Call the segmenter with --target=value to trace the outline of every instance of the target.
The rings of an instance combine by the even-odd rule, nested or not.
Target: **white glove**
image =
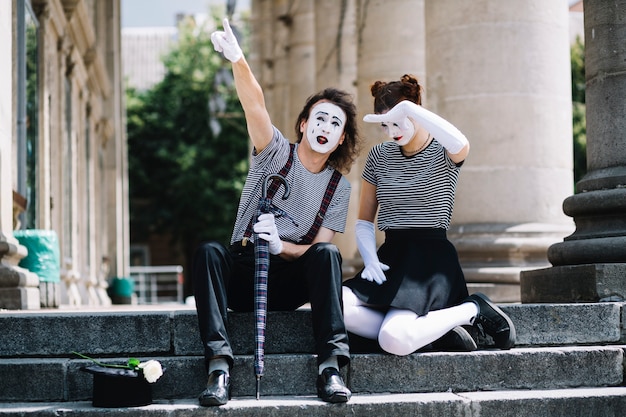
[[[238,61],[243,57],[243,53],[233,32],[230,26],[227,17],[223,21],[224,31],[216,31],[211,34],[211,40],[216,51],[223,53],[224,57],[233,63]]]
[[[374,224],[371,222],[363,220],[357,220],[355,228],[356,234],[357,246],[364,262],[365,267],[361,274],[361,277],[371,282],[375,282],[379,285],[386,281],[386,277],[384,271],[390,270],[389,266],[380,262],[377,254],[376,247]]]
[[[412,119],[421,126],[425,128],[428,132],[452,154],[458,154],[468,143],[467,138],[453,125],[441,117],[410,101],[406,100],[400,102],[386,113],[382,114],[368,114],[364,116],[363,121],[370,123],[397,123],[399,126],[407,117]]]
[[[275,221],[274,215],[270,213],[260,214],[257,222],[253,226],[254,232],[258,234],[258,237],[269,242],[269,252],[273,255],[278,255],[282,252],[283,244],[279,236]]]

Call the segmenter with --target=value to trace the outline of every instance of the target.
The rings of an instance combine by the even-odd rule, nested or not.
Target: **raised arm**
[[[363,120],[370,123],[379,123],[390,122],[399,123],[407,117],[413,120],[418,124],[425,128],[447,151],[449,156],[453,161],[458,163],[465,159],[469,151],[469,143],[465,135],[449,122],[436,114],[410,101],[405,100],[399,103],[386,113],[382,114],[367,114]]]
[[[224,31],[216,31],[211,34],[211,39],[216,51],[222,52],[225,58],[232,62],[233,74],[237,93],[245,114],[247,124],[248,132],[254,146],[258,152],[262,151],[271,141],[273,134],[272,123],[265,105],[263,92],[260,85],[251,70],[246,60],[234,34],[229,24],[228,19],[223,19]]]

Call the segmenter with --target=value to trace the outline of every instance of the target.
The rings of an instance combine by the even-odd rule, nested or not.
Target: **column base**
[[[18,266],[17,264],[27,253],[25,248],[11,236],[5,240],[0,240],[0,257],[6,264],[0,264],[0,309],[21,310],[27,310],[40,309],[40,304],[39,277],[28,270]],[[4,238],[0,233],[0,239]]]
[[[39,286],[41,302],[41,307],[50,308],[58,308],[61,303],[61,284],[52,282],[40,282]]]
[[[521,303],[569,303],[622,301],[626,300],[626,263],[601,263],[593,264],[558,266],[542,269],[522,272],[520,279]]]
[[[40,292],[38,288],[0,288],[0,308],[11,310],[36,310],[40,309]]]
[[[483,292],[495,302],[507,303],[520,301],[520,275],[522,271],[551,266],[546,254],[549,247],[562,239],[574,230],[573,224],[522,223],[518,224],[492,223],[458,224],[452,226],[448,232],[448,237],[457,249],[469,292]]]

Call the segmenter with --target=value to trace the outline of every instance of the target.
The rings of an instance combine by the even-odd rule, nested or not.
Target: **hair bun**
[[[420,99],[420,95],[421,87],[417,79],[414,75],[406,74],[401,77],[400,81],[402,84],[402,89],[405,97],[414,99],[416,103],[419,97]]]
[[[386,82],[380,81],[376,81],[371,87],[371,93],[373,97],[375,97],[381,93],[383,89],[387,84]]]

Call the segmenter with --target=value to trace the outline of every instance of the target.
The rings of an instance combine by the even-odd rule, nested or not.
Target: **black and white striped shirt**
[[[434,139],[428,147],[416,155],[409,157],[403,155],[399,146],[392,142],[383,142],[373,147],[368,155],[362,176],[362,178],[375,186],[379,207],[377,224],[380,230],[418,228],[449,228],[454,202],[454,196],[461,167],[450,160],[443,146]]]
[[[272,200],[275,205],[289,214],[294,220],[297,226],[290,219],[283,217],[275,218],[279,234],[282,240],[298,243],[307,233],[311,227],[318,212],[329,181],[334,171],[330,166],[318,173],[311,173],[302,164],[298,157],[296,144],[296,151],[294,155],[293,164],[286,177],[292,193],[287,200],[281,199],[285,189],[280,186]],[[257,208],[264,184],[265,178],[270,174],[278,173],[288,160],[290,149],[289,141],[274,126],[274,135],[269,145],[258,154],[253,153],[251,164],[241,196],[236,221],[231,239],[231,243],[242,240],[246,229]],[[342,176],[336,189],[321,226],[343,234],[345,229],[351,186],[348,180]]]

